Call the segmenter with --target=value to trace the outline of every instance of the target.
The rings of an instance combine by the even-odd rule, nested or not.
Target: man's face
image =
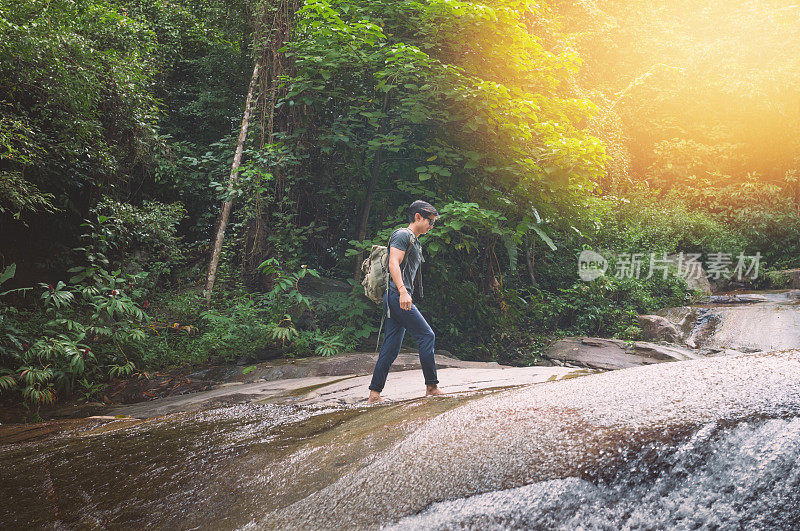
[[[418,213],[417,216],[419,216],[417,219],[420,234],[424,234],[428,232],[434,225],[439,216],[432,215],[423,215]]]

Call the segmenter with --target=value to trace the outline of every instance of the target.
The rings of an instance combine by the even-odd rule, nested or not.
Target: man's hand
[[[407,311],[410,310],[412,303],[412,298],[405,289],[399,296],[399,304],[402,309]]]

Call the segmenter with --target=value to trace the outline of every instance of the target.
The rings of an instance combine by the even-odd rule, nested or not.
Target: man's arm
[[[405,251],[394,247],[390,247],[389,262],[389,272],[391,277],[398,289],[399,295],[400,293],[399,301],[401,309],[405,310],[409,310],[412,304],[412,299],[407,290],[404,284],[400,267],[400,264],[405,255]]]

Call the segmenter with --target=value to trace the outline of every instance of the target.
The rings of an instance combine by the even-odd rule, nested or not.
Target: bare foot
[[[367,404],[372,404],[382,402],[385,400],[380,394],[379,392],[372,390],[370,390],[370,392],[369,396],[367,400]]]
[[[435,396],[442,395],[445,393],[439,389],[437,385],[426,385],[426,395],[424,396]]]

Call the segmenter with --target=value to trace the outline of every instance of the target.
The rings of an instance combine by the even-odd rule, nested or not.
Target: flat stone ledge
[[[110,416],[128,416],[136,418],[148,418],[244,403],[282,403],[309,406],[340,406],[365,405],[371,375],[344,375],[340,376],[320,376],[256,382],[222,386],[212,390],[111,408],[103,414]],[[476,367],[454,367],[439,369],[440,389],[448,394],[483,391],[493,389],[527,385],[580,376],[591,372],[567,367],[502,367],[494,363]],[[420,370],[390,372],[383,394],[387,400],[398,401],[425,397],[424,379]]]
[[[621,369],[670,361],[680,361],[704,357],[697,352],[687,348],[663,345],[642,341],[628,342],[621,340],[590,337],[568,337],[555,342],[544,351],[543,357],[557,363],[589,368],[607,370]]]

